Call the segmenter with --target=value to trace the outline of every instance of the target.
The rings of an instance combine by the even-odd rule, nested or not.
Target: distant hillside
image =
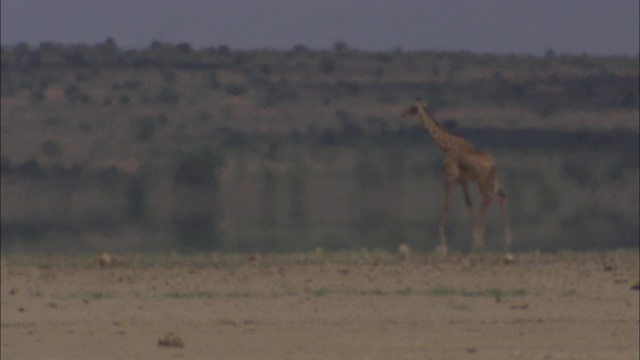
[[[190,142],[224,128],[242,132],[281,133],[296,131],[302,134],[332,131],[346,127],[357,128],[366,134],[388,129],[395,131],[416,124],[397,116],[416,95],[424,98],[440,120],[467,128],[495,127],[509,129],[534,128],[596,130],[623,128],[637,131],[639,126],[639,57],[602,57],[550,55],[546,57],[479,55],[469,53],[395,52],[369,53],[339,48],[334,51],[313,51],[300,45],[289,51],[234,51],[225,46],[198,50],[185,43],[175,45],[155,42],[146,50],[120,50],[112,40],[93,46],[43,43],[36,50],[24,45],[1,49],[2,156],[21,162],[40,152],[44,142],[57,142],[65,148],[77,148],[82,154],[66,152],[63,156],[70,163],[87,160],[81,155],[97,151],[104,142],[130,147],[147,147],[156,142]]]
[[[432,111],[443,125],[496,156],[512,211],[517,249],[611,248],[638,245],[639,57],[544,56],[507,56],[430,52],[392,52],[370,53],[343,48],[317,52],[298,45],[289,51],[235,51],[225,46],[196,50],[188,44],[153,43],[147,50],[121,50],[110,40],[94,46],[43,43],[36,49],[23,45],[1,48],[2,246],[60,249],[115,249],[126,250],[173,249],[243,251],[283,251],[364,246],[394,248],[403,241],[419,249],[431,249],[442,203],[442,156],[416,119],[398,116],[417,95],[429,103]],[[452,219],[452,245],[460,250],[468,246],[465,211]]]

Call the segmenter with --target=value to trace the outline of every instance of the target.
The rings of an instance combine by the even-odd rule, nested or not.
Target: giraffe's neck
[[[418,107],[420,116],[424,126],[432,138],[443,151],[447,152],[460,147],[470,147],[471,145],[461,137],[446,130],[442,125],[438,123],[423,105],[420,103]]]

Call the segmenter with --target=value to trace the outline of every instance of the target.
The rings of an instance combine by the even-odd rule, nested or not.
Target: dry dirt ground
[[[636,289],[639,273],[638,249],[603,253],[518,254],[514,265],[505,265],[498,254],[455,255],[446,260],[430,254],[413,254],[408,260],[397,254],[369,252],[323,253],[281,256],[220,255],[178,256],[124,256],[114,264],[101,267],[96,258],[51,256],[33,257],[2,256],[1,312],[1,359],[419,359],[639,359],[639,293]]]

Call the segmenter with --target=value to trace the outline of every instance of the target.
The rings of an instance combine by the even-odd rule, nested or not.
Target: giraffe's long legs
[[[494,172],[493,176],[492,181],[493,192],[500,206],[501,215],[503,224],[504,238],[504,250],[509,261],[513,261],[513,255],[511,255],[509,251],[512,239],[511,237],[510,226],[506,195],[500,188],[497,177],[497,172]]]
[[[509,216],[507,207],[506,196],[502,191],[498,190],[496,192],[496,197],[500,206],[501,214],[503,223],[504,239],[504,250],[508,255],[509,251],[511,242],[511,236],[509,220]]]
[[[474,248],[480,247],[483,242],[482,235],[479,231],[478,219],[477,219],[468,187],[467,182],[463,181],[462,180],[461,184],[467,209],[468,209],[472,222],[472,232],[474,240]]]
[[[445,183],[445,194],[443,211],[439,227],[439,231],[440,243],[435,250],[443,255],[447,255],[448,249],[447,249],[446,226],[446,222],[449,214],[451,203],[451,195],[452,183],[449,179]]]
[[[478,225],[474,229],[474,244],[473,248],[477,250],[485,246],[484,236],[485,234],[485,220],[487,211],[492,201],[491,195],[488,190],[488,188],[484,186],[480,183],[478,183],[483,199],[483,200],[478,219]]]

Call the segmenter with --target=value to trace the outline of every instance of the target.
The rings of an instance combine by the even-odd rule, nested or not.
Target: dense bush
[[[247,87],[243,84],[239,83],[232,83],[225,86],[226,93],[232,96],[240,96],[244,95],[247,91]]]
[[[174,180],[176,184],[194,187],[207,187],[216,189],[219,184],[219,179],[221,168],[224,164],[223,159],[217,154],[209,150],[203,150],[198,152],[183,154],[175,172]]]
[[[173,87],[169,86],[162,88],[158,93],[157,97],[160,104],[164,104],[173,105],[178,104],[180,100],[180,95]]]
[[[44,141],[41,145],[41,149],[42,153],[48,157],[53,158],[57,158],[63,155],[63,149],[62,145],[58,142],[54,140],[46,140],[48,141]]]

